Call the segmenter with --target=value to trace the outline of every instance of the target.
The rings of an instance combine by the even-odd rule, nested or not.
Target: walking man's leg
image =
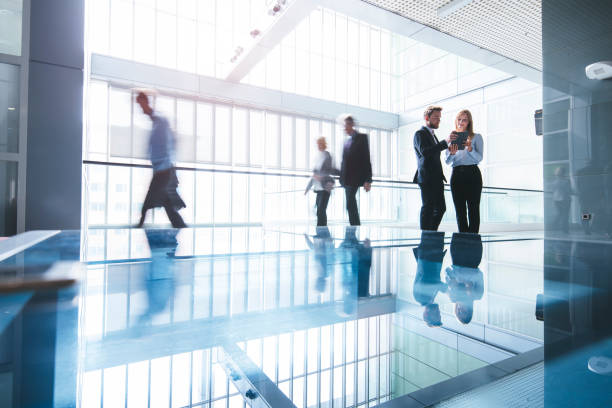
[[[356,195],[358,187],[349,186],[345,186],[346,205],[349,217],[350,225],[360,225],[360,220],[358,208],[356,199]]]
[[[172,205],[171,203],[167,203],[163,206],[169,219],[174,229],[175,228],[184,228],[187,226],[186,225],[184,221],[178,212]]]

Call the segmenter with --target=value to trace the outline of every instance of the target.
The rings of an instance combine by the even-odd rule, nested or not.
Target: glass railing
[[[362,222],[375,221],[394,221],[418,225],[421,205],[420,189],[416,183],[398,181],[374,180],[371,191],[367,193],[361,188],[358,194],[358,200]],[[543,206],[543,192],[538,190],[512,189],[493,187],[483,187],[480,209],[481,215],[481,223],[500,224],[544,224]],[[293,220],[306,218],[310,221],[316,220],[315,193],[309,192],[305,197],[303,189],[269,190],[265,191],[264,222],[289,222]],[[333,190],[328,207],[328,222],[347,222],[343,187],[337,185]],[[441,223],[455,224],[456,217],[450,187],[445,185],[446,212]],[[302,206],[307,206],[307,218],[303,213],[290,211],[296,204]],[[304,188],[307,183],[307,179],[303,181]]]
[[[180,193],[187,206],[181,213],[187,224],[195,226],[218,225],[257,225],[265,223],[316,223],[315,195],[312,191],[304,194],[310,175],[305,173],[243,169],[184,167],[179,165],[177,172]],[[150,166],[143,164],[113,163],[90,161],[84,161],[84,182],[85,198],[83,207],[85,223],[88,227],[134,225],[140,217],[140,212],[152,173]],[[397,222],[418,225],[421,200],[419,186],[412,182],[375,179],[369,194],[360,188],[358,200],[362,222]],[[544,225],[543,192],[538,190],[513,189],[492,187],[483,187],[481,203],[481,223],[494,224]],[[343,188],[336,183],[329,202],[327,213],[329,223],[348,222]],[[447,208],[442,224],[455,224],[455,213],[448,184],[444,189]],[[168,221],[163,209],[154,209],[147,218],[147,224],[166,225]]]

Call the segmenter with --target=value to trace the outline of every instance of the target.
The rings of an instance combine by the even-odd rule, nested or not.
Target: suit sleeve
[[[443,140],[436,144],[428,144],[426,138],[431,135],[426,135],[421,131],[417,131],[414,136],[414,146],[417,151],[423,156],[437,155],[448,147],[446,140]]]
[[[368,183],[372,183],[372,169],[370,152],[368,139],[367,135],[363,135],[364,143],[364,161],[366,164],[366,182]]]

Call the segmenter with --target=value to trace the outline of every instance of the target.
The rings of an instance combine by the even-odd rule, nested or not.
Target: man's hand
[[[453,131],[446,140],[448,145],[450,146],[453,141],[457,139],[457,135],[455,131]]]
[[[456,144],[450,144],[448,148],[450,156],[451,155],[455,155],[458,150],[458,145]]]
[[[472,152],[473,147],[472,146],[472,142],[470,138],[468,138],[464,144],[468,152]]]
[[[371,188],[371,184],[370,182],[366,182],[365,184],[364,182],[364,188],[366,192],[369,192]]]

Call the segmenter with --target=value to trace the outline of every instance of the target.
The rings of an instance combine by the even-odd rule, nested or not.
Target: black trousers
[[[330,192],[325,190],[320,191],[316,191],[316,197],[317,219],[317,226],[327,226],[327,218],[326,211],[328,204],[330,196]]]
[[[178,184],[178,179],[174,168],[154,172],[150,185],[141,210],[141,217],[137,227],[142,227],[148,210],[152,208],[160,207],[164,208],[173,228],[185,228],[186,224],[178,212],[179,209],[185,208],[185,203],[178,194],[177,190]]]
[[[360,225],[360,220],[358,207],[356,199],[356,194],[359,188],[360,187],[348,186],[344,186],[345,191],[346,203],[346,207],[348,212],[350,225]]]
[[[443,179],[435,182],[420,183],[419,186],[421,190],[422,205],[420,213],[420,226],[421,230],[428,230],[437,231],[439,225],[446,210],[444,195],[444,188]]]
[[[450,184],[456,215],[459,232],[479,233],[480,215],[479,210],[482,187],[483,186],[481,173],[477,165],[466,165],[453,167]]]

